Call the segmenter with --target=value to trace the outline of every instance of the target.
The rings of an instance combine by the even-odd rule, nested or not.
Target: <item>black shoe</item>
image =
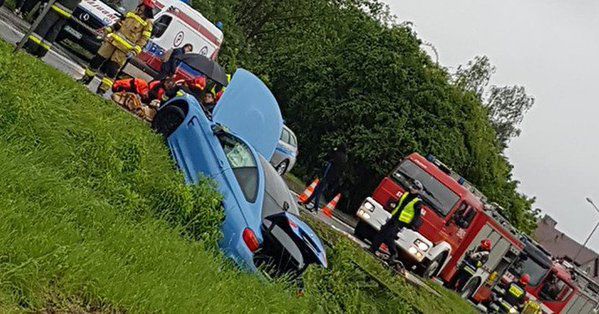
[[[83,84],[83,85],[87,85],[90,84],[93,79],[93,77],[88,76],[84,75],[83,77],[77,80],[77,82]]]

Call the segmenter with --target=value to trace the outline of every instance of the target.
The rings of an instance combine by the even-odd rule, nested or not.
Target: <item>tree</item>
[[[534,97],[527,95],[525,88],[521,86],[497,86],[493,85],[488,88],[489,82],[492,76],[495,72],[495,68],[486,56],[476,56],[473,60],[469,61],[466,66],[460,65],[453,76],[453,80],[454,84],[462,88],[475,94],[481,101],[488,110],[489,118],[495,130],[498,139],[503,149],[505,149],[511,138],[519,136],[521,131],[517,126],[522,122],[524,115],[534,105]]]
[[[506,148],[508,143],[511,138],[519,136],[521,131],[517,126],[522,122],[525,113],[533,106],[535,99],[527,94],[524,86],[506,86],[502,87],[492,86],[489,91],[485,103],[486,108],[488,108],[491,121],[497,134],[498,139],[503,147]]]

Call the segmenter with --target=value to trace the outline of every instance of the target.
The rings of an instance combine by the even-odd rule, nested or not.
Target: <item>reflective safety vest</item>
[[[402,196],[397,206],[391,213],[393,217],[400,209],[401,211],[399,217],[399,221],[407,224],[411,223],[414,218],[415,214],[415,205],[421,200],[416,196],[413,200],[406,204],[404,204],[407,198],[409,193],[405,192]]]

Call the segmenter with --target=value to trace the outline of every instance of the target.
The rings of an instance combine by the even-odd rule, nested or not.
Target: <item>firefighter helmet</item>
[[[528,285],[530,282],[530,275],[526,274],[525,274],[520,278],[520,282],[524,285]]]
[[[147,8],[152,9],[156,8],[156,4],[155,4],[154,0],[142,0],[142,4]]]
[[[485,239],[481,241],[481,243],[480,248],[485,251],[491,251],[492,245],[492,244],[491,240],[487,239]]]

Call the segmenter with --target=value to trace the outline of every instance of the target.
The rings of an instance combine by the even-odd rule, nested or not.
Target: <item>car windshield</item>
[[[262,218],[285,211],[299,216],[299,211],[293,198],[286,184],[282,178],[267,160],[260,156],[259,158],[263,168],[264,168],[265,180],[265,192],[264,201],[262,207]]]
[[[537,286],[540,282],[546,275],[549,271],[549,269],[543,266],[532,258],[533,257],[529,257],[525,259],[519,259],[514,265],[514,270],[515,274],[519,277],[527,273],[530,277],[530,286]]]
[[[218,138],[222,146],[228,161],[234,174],[247,201],[252,203],[256,201],[258,189],[258,175],[257,164],[252,153],[247,145],[231,135],[227,134],[220,134]]]
[[[446,216],[456,204],[459,200],[459,196],[410,160],[404,160],[393,173],[393,178],[401,184],[406,190],[415,179],[421,182],[424,188],[422,195],[423,200],[442,216]]]

